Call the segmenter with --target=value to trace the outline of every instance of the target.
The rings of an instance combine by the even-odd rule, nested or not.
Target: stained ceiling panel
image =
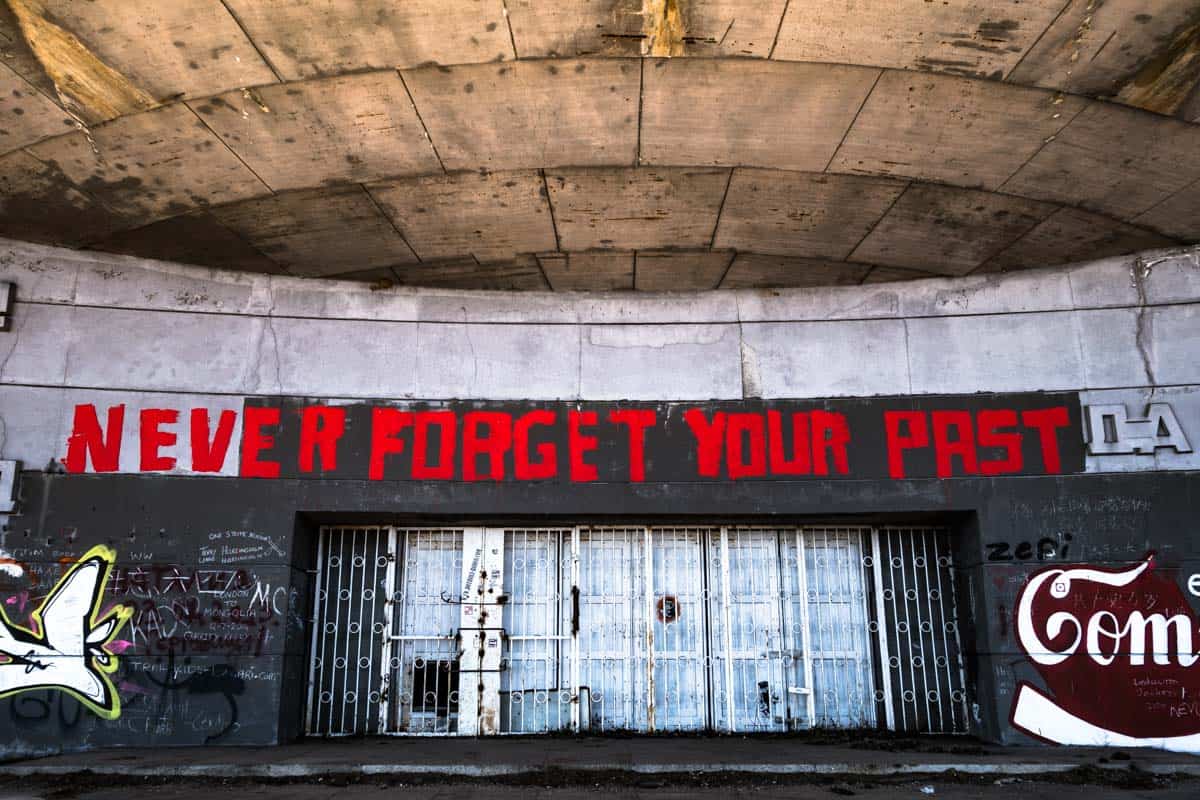
[[[824,171],[881,72],[862,67],[779,63],[749,59],[659,59],[646,63],[642,106],[641,163],[646,164],[689,164],[748,165],[814,171]]]
[[[0,158],[0,236],[71,246],[80,245],[107,237],[116,231],[137,223],[119,217],[80,190],[55,166],[39,161],[24,151],[18,150]]]
[[[472,259],[461,259],[439,262],[427,262],[398,266],[391,269],[400,285],[420,286],[455,289],[522,291],[544,291],[550,288],[536,258],[531,255],[507,261],[480,263]]]
[[[548,170],[546,176],[561,248],[568,250],[603,248],[629,249],[706,247],[710,245],[730,173],[726,168],[664,168]]]
[[[0,153],[7,152],[28,144],[75,129],[76,122],[58,106],[14,71],[0,63]]]
[[[143,224],[205,206],[226,203],[266,194],[269,189],[209,130],[185,104],[175,104],[148,112],[123,117],[90,130],[90,136],[78,132],[42,142],[28,149],[41,160],[52,163],[89,194],[123,216]]]
[[[447,170],[480,169],[494,170],[551,167],[564,165],[633,164],[636,156],[640,68],[637,60],[610,59],[606,60],[573,60],[488,64],[407,71],[402,74]]]
[[[1010,86],[942,75],[884,72],[829,167],[834,171],[902,176],[969,187],[995,189],[1020,168],[1083,107],[1085,101],[1078,97],[1062,96]]]
[[[89,249],[107,252],[136,255],[141,257],[217,268],[266,273],[281,273],[283,269],[254,248],[244,239],[218,222],[211,214],[201,212],[172,218],[121,233],[91,245]]]
[[[984,264],[979,270],[990,272],[1061,264],[1101,258],[1170,245],[1171,240],[1148,231],[1096,214],[1069,208],[1063,208],[1050,216],[1024,236]]]
[[[229,93],[191,104],[201,118],[275,191],[340,182],[367,181],[402,175],[440,172],[440,165],[398,74],[392,70]]]
[[[824,0],[818,3],[791,3],[784,19],[773,58],[803,61],[868,64],[901,69],[927,70],[979,77],[1003,78],[1017,64],[1062,8],[1062,0],[984,0],[906,4],[902,10],[894,3],[863,3],[852,0]]]
[[[652,5],[648,6],[640,0],[564,0],[557,2],[542,0],[508,0],[507,4],[518,55],[523,58],[551,56],[606,55],[611,56],[633,56],[651,53],[656,35],[661,39]],[[672,32],[672,55],[760,57],[769,56],[786,0],[712,0],[677,4],[677,29]]]
[[[472,172],[405,180],[371,186],[370,191],[384,211],[404,234],[418,255],[425,261],[458,257],[469,254],[482,261],[510,259],[520,254],[556,250],[557,244],[543,177],[537,170],[481,174]]]
[[[615,251],[593,251],[587,252],[558,253],[539,255],[538,260],[553,291],[605,291],[633,289],[634,253]]]
[[[1056,210],[1058,206],[988,192],[921,184],[911,185],[850,256],[855,261],[916,269],[924,269],[941,274],[960,275],[968,273],[1028,231]]]
[[[634,283],[637,290],[662,292],[673,291],[699,291],[717,288],[729,267],[734,255],[733,251],[640,251],[636,252]]]
[[[292,274],[317,277],[413,262],[417,260],[404,240],[360,186],[336,191],[315,191],[293,192],[214,210],[214,217]]]
[[[206,96],[232,88],[276,82],[277,78],[220,0],[163,0],[132,3],[127,0],[40,0],[28,4],[39,25],[52,25],[71,34],[97,60],[120,73],[127,80],[159,102],[178,97]]]
[[[1110,104],[1094,103],[1080,113],[1005,184],[1004,191],[1085,207],[1124,218],[1133,218],[1200,178],[1200,126],[1161,118],[1141,111]]]
[[[298,2],[294,0],[226,0],[260,48],[286,80],[382,68],[407,68],[429,63],[448,64],[488,62],[514,58],[502,0],[413,0],[323,0],[319,2]]]
[[[860,283],[871,269],[870,265],[809,258],[802,258],[746,253],[738,253],[719,288],[726,289],[771,288],[797,288],[830,285],[852,285]]]
[[[1159,85],[1157,93],[1154,85],[1170,75],[1168,68],[1176,56],[1186,56],[1190,37],[1192,49],[1196,47],[1195,39],[1200,22],[1200,11],[1194,2],[1171,0],[1070,0],[1036,44],[1009,76],[1013,82],[1100,96],[1118,96],[1124,93],[1143,106],[1148,101],[1153,110],[1170,114],[1192,89],[1200,65],[1193,65],[1191,85]],[[1147,56],[1152,53],[1159,53],[1155,59]]]
[[[848,256],[898,198],[907,184],[890,179],[806,173],[792,173],[758,169],[734,170],[713,246],[761,253],[842,260]]]

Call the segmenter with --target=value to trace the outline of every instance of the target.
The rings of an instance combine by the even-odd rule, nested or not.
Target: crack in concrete
[[[1135,258],[1130,269],[1131,284],[1138,294],[1138,306],[1135,324],[1135,345],[1139,353],[1150,388],[1150,398],[1154,396],[1158,383],[1152,362],[1148,340],[1151,332],[1146,329],[1153,326],[1147,316],[1149,309],[1145,282],[1150,278],[1153,268],[1159,264],[1184,258],[1189,259],[1194,267],[1200,268],[1200,252],[1193,247],[1168,251],[1157,257],[1149,259],[1141,255]]]
[[[478,381],[478,356],[470,332],[472,327],[469,322],[468,313],[466,307],[462,307],[464,322],[464,329],[472,360],[472,375],[470,384],[468,388],[468,395],[473,397],[475,387]]]
[[[1135,347],[1137,348],[1150,389],[1152,397],[1157,386],[1157,382],[1147,344],[1147,314],[1148,308],[1145,282],[1149,278],[1153,266],[1167,259],[1157,259],[1149,262],[1139,255],[1134,261],[1130,269],[1130,273],[1132,284],[1138,294],[1138,305],[1135,323]]]

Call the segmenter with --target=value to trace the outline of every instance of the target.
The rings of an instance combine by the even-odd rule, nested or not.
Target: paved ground
[[[222,778],[398,777],[417,774],[446,777],[491,778],[549,771],[581,775],[617,772],[648,774],[712,774],[731,772],[772,776],[849,774],[902,776],[952,771],[993,775],[1039,775],[1084,767],[1126,769],[1132,762],[1142,771],[1160,773],[1188,772],[1200,778],[1200,758],[1150,750],[1123,753],[1102,749],[1051,747],[1000,747],[961,737],[870,736],[860,733],[769,737],[601,737],[395,738],[315,740],[275,747],[211,747],[101,750],[0,764],[0,778],[76,774],[83,770],[112,776]]]
[[[217,790],[224,796],[258,800],[377,800],[402,793],[404,800],[752,800],[768,796],[775,800],[830,800],[850,796],[872,800],[907,798],[914,800],[1082,800],[1132,800],[1137,797],[1158,800],[1190,800],[1200,795],[1200,786],[1194,781],[1154,780],[1157,785],[1112,786],[1088,784],[1075,785],[1015,779],[1004,779],[984,784],[962,783],[940,780],[867,783],[852,780],[833,783],[753,783],[738,785],[677,785],[670,781],[646,781],[625,785],[605,783],[554,787],[448,783],[418,785],[402,782],[338,786],[319,784],[214,786],[210,784],[181,783],[136,787],[137,795],[163,800],[211,800]],[[68,800],[128,800],[132,792],[129,786],[91,788],[34,786],[9,792],[0,786],[0,800]]]
[[[1200,798],[1200,758],[1150,751],[1045,747],[1005,748],[959,738],[865,738],[860,734],[852,738],[589,738],[399,739],[318,741],[270,748],[163,748],[151,750],[107,750],[0,764],[0,800],[76,798],[126,800],[134,793],[164,800],[210,800],[214,792],[263,800],[307,800],[311,797],[380,798],[383,792],[402,790],[406,800],[669,800],[722,800],[763,795],[799,800],[853,796],[869,798],[1013,798],[1018,792],[1022,800],[1102,800],[1119,797]]]

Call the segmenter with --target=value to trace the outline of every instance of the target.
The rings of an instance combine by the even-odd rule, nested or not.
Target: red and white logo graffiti
[[[1086,567],[1045,569],[1033,575],[1020,593],[1016,607],[1016,631],[1019,644],[1042,677],[1049,694],[1023,681],[1019,687],[1010,718],[1015,727],[1037,738],[1058,744],[1161,748],[1183,752],[1200,752],[1200,660],[1197,619],[1176,579],[1157,566],[1151,552],[1142,561],[1124,570]]]

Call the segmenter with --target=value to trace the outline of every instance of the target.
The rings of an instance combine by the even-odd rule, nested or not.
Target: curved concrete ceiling
[[[1200,9],[1194,2],[1003,0],[912,4],[782,0],[558,0],[409,0],[173,0],[169,2],[9,0],[0,19],[0,235],[228,268],[466,288],[663,290],[851,283],[1042,266],[1200,240]]]

